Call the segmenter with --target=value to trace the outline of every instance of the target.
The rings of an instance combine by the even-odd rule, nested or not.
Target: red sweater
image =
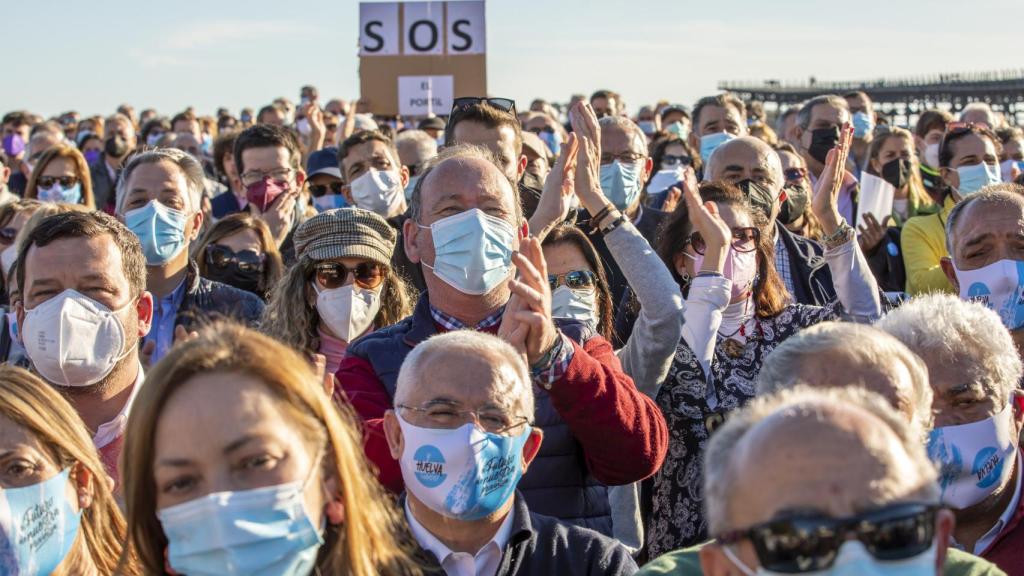
[[[581,346],[573,341],[574,353],[565,375],[553,384],[548,392],[555,408],[582,447],[588,468],[595,478],[606,485],[624,485],[652,476],[660,468],[668,449],[668,434],[667,425],[659,408],[652,400],[638,391],[629,376],[625,374],[610,344],[597,335]],[[334,396],[345,395],[363,421],[366,455],[378,469],[378,478],[385,487],[396,493],[403,490],[403,482],[398,462],[391,457],[382,426],[384,413],[392,407],[393,401],[368,360],[350,355],[343,360],[337,373],[338,387]],[[445,329],[435,324],[439,334]]]
[[[981,557],[995,564],[1010,576],[1024,576],[1024,494],[1022,494],[1018,502],[1017,509],[1007,524],[988,548],[982,552]],[[1024,473],[1021,468],[1024,463],[1024,450],[1018,451],[1017,474]]]

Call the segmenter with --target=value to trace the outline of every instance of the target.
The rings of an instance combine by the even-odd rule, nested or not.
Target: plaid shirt
[[[531,367],[532,376],[536,384],[550,390],[553,384],[564,376],[574,355],[574,348],[565,335],[559,332],[559,337],[554,346],[550,355],[541,359],[542,365]],[[431,305],[429,309],[434,322],[448,331],[465,329],[469,327],[452,316],[444,313]],[[479,322],[473,329],[478,330],[484,330],[495,327],[500,323],[505,307],[501,307],[498,311]]]
[[[788,252],[780,234],[776,230],[775,253],[775,267],[785,286],[790,295],[794,294],[794,287]]]

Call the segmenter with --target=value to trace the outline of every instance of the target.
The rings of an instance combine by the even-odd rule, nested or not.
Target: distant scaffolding
[[[927,76],[857,81],[818,81],[814,76],[805,81],[796,82],[775,80],[755,81],[722,81],[717,88],[735,93],[742,99],[774,103],[780,108],[798,104],[816,95],[831,93],[842,95],[854,91],[862,91],[868,94],[880,110],[891,115],[915,116],[926,109],[940,107],[958,111],[969,103],[978,101],[987,102],[995,109],[1011,115],[1024,114],[1024,70],[940,74]]]

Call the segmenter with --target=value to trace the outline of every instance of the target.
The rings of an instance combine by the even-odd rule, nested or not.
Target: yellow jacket
[[[940,259],[947,256],[945,226],[949,213],[956,204],[950,195],[945,201],[940,213],[913,217],[907,220],[901,232],[901,242],[906,274],[906,291],[910,296],[937,291],[957,294],[942,270],[940,264]]]

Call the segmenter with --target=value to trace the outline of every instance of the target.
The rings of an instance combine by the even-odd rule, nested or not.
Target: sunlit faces
[[[951,141],[948,145],[952,155],[947,166],[941,167],[941,174],[943,179],[947,184],[955,189],[960,187],[960,176],[956,168],[977,165],[983,163],[993,166],[997,166],[999,161],[995,145],[989,137],[977,134],[973,132]]]

